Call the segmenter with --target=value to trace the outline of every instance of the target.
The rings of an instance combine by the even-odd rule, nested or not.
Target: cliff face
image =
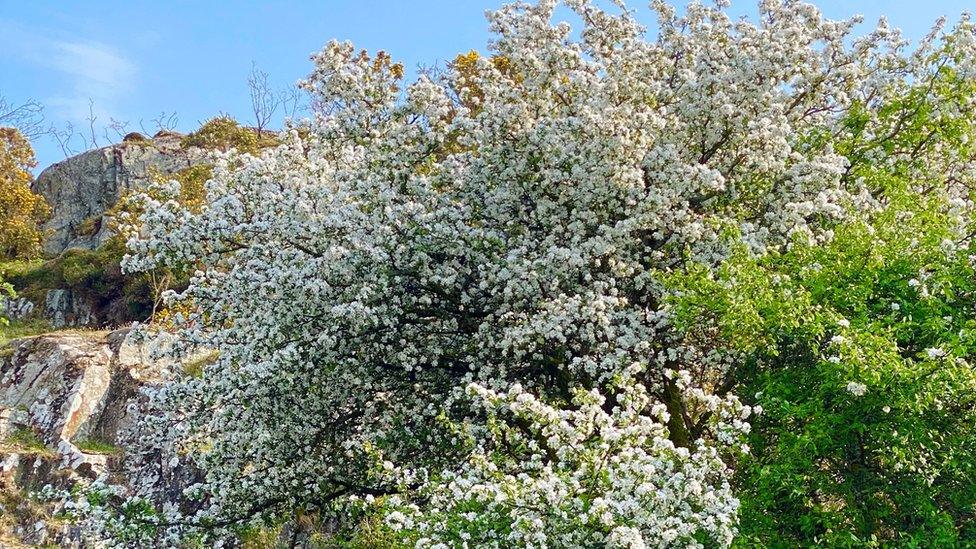
[[[119,449],[124,432],[137,421],[144,398],[139,388],[159,382],[163,364],[150,359],[146,348],[127,340],[127,331],[60,333],[19,340],[0,350],[0,510],[0,547],[52,543],[62,547],[81,546],[78,529],[55,519],[62,503],[43,503],[31,496],[47,485],[57,490],[67,490],[78,483],[92,480],[101,475],[120,475],[123,456]]]
[[[145,189],[151,181],[153,170],[163,174],[169,174],[202,162],[204,152],[196,147],[186,148],[181,146],[182,135],[171,132],[161,132],[151,139],[140,137],[128,138],[121,143],[83,153],[50,166],[39,175],[33,185],[33,190],[43,196],[52,207],[52,216],[43,228],[50,234],[45,242],[45,252],[54,256],[71,247],[94,249],[110,236],[103,215],[127,189]]]

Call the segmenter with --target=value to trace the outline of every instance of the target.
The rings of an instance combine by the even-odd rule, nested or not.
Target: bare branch
[[[52,124],[45,132],[56,142],[66,158],[71,157],[77,153],[72,144],[75,134],[73,125],[68,121],[63,129],[57,127]]]
[[[178,117],[176,111],[169,113],[166,111],[162,111],[159,116],[151,120],[159,132],[160,131],[172,131],[178,124]]]
[[[111,141],[119,140],[120,141],[129,133],[128,130],[129,121],[121,121],[110,117],[109,122],[104,129],[105,136],[106,140]],[[111,138],[109,135],[110,129],[114,134]]]
[[[98,143],[96,135],[95,124],[98,118],[94,111],[94,103],[93,99],[89,98],[89,114],[86,119],[89,125],[90,139],[90,143],[88,143],[86,138],[86,149],[91,149],[98,148]]]
[[[27,139],[34,139],[48,133],[48,129],[44,123],[43,106],[35,100],[28,100],[20,104],[13,104],[0,94],[0,126],[8,126],[17,128]]]
[[[268,74],[257,67],[256,63],[252,62],[252,67],[247,79],[247,83],[249,90],[254,121],[258,137],[261,137],[262,133],[268,126],[278,108],[282,106],[283,97],[274,91],[270,84]]]
[[[288,119],[293,119],[300,113],[308,112],[309,107],[307,94],[301,89],[295,86],[289,86],[282,89],[279,94],[279,101],[282,108],[283,116]]]

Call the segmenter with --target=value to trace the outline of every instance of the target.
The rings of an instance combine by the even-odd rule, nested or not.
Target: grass
[[[280,525],[273,527],[256,527],[248,529],[240,534],[240,540],[242,549],[261,549],[276,546],[282,529]]]
[[[112,330],[80,327],[66,328],[55,330],[46,319],[34,318],[20,320],[13,320],[6,324],[0,323],[0,361],[13,355],[15,349],[8,344],[13,340],[44,335],[75,335],[96,338],[108,334]]]
[[[5,347],[11,340],[44,334],[52,331],[52,327],[47,320],[38,318],[31,318],[20,320],[12,320],[6,325],[0,324],[0,347]]]
[[[62,276],[58,265],[53,261],[38,260],[14,260],[0,261],[0,279],[12,284],[20,295],[27,297],[36,302],[44,297],[46,289],[60,287]]]
[[[9,434],[0,446],[0,452],[5,453],[14,453],[32,455],[42,457],[54,457],[54,452],[47,447],[39,438],[35,432],[29,428],[23,427],[15,430]]]
[[[37,273],[40,268],[44,265],[45,260],[41,259],[28,260],[22,259],[13,259],[9,260],[0,260],[0,276],[7,279],[12,278],[19,278],[31,275]]]
[[[63,524],[63,520],[51,514],[52,509],[50,505],[38,500],[25,491],[14,486],[4,486],[0,491],[0,547],[7,549],[56,549],[56,545],[50,542],[41,545],[25,544],[19,539],[20,529],[30,530],[36,522],[41,521],[57,530],[58,525]]]
[[[116,446],[107,442],[95,439],[83,439],[73,443],[82,451],[90,454],[115,455],[119,453],[120,449]]]

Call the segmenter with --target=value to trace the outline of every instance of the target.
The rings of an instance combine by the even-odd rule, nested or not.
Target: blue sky
[[[178,113],[178,130],[187,131],[221,111],[243,120],[248,119],[247,74],[253,62],[269,74],[276,86],[288,86],[304,76],[311,67],[307,57],[331,38],[348,39],[372,52],[383,48],[410,68],[441,63],[459,52],[484,48],[489,37],[483,11],[499,6],[505,0],[290,0],[271,2],[232,0],[189,1],[130,0],[126,1],[0,0],[0,94],[13,102],[34,99],[44,104],[47,121],[61,126],[70,121],[77,129],[86,128],[90,98],[100,125],[112,118],[129,122],[130,129],[139,129],[140,118],[147,124],[162,111]],[[963,11],[974,7],[973,0],[875,0],[855,1],[830,0],[816,2],[829,18],[843,18],[860,13],[871,23],[884,14],[911,39],[921,37],[940,14],[955,19]],[[53,141],[42,137],[35,145],[41,169],[64,156]],[[756,1],[733,0],[733,13],[752,14]],[[628,4],[643,7],[644,1]]]

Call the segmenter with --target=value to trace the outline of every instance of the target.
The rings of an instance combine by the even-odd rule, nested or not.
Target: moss
[[[83,220],[79,225],[76,232],[81,236],[91,236],[97,233],[102,227],[102,215],[94,215],[96,216],[91,216]]]
[[[116,455],[121,451],[118,447],[111,443],[96,439],[84,439],[73,442],[82,451],[91,454]]]
[[[52,457],[56,454],[44,444],[33,430],[29,428],[23,427],[15,430],[7,436],[2,445],[2,449],[3,453],[15,453],[31,455],[43,457]]]

